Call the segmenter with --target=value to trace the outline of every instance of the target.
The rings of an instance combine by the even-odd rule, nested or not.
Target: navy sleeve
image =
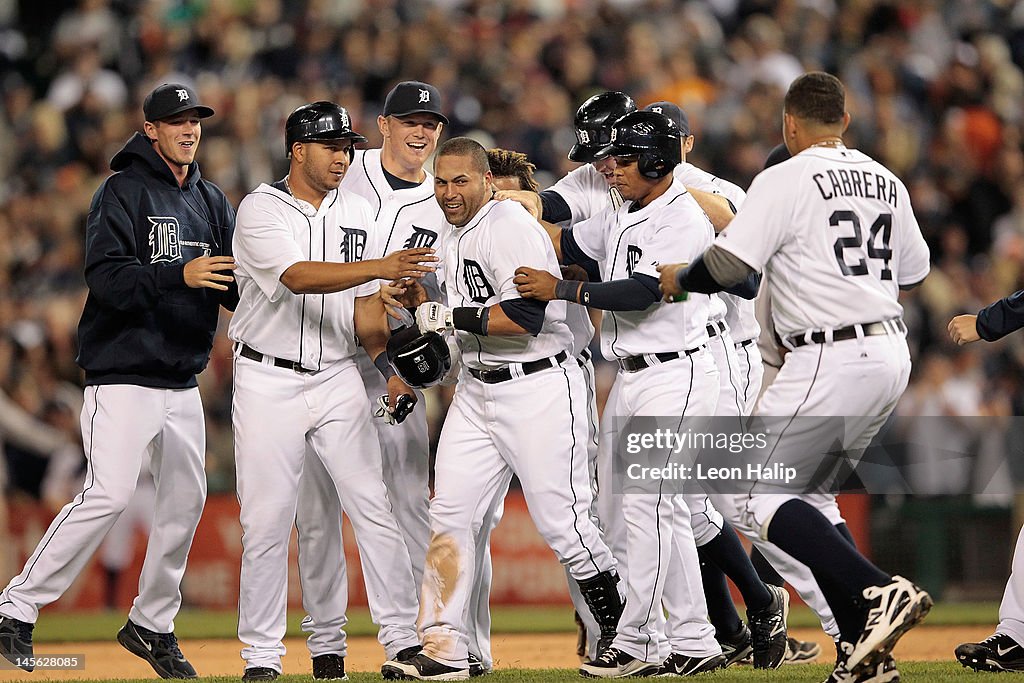
[[[687,267],[680,269],[676,276],[677,283],[683,291],[710,294],[723,291],[723,287],[713,278],[704,261],[703,254]]]
[[[580,303],[597,309],[613,311],[644,311],[661,298],[657,279],[645,274],[633,274],[630,278],[601,283],[583,283],[580,290]]]
[[[233,234],[235,223],[235,211],[226,197],[222,195],[223,207],[219,226],[210,226],[220,233],[221,245],[221,255],[233,256],[232,247]],[[219,300],[221,305],[228,310],[235,311],[239,298],[237,279],[228,284],[228,291],[219,292]]]
[[[144,265],[137,256],[135,230],[130,216],[110,188],[109,183],[104,183],[95,196],[87,218],[85,256],[85,278],[91,293],[104,305],[119,311],[140,311],[154,308],[158,302],[162,291],[185,288],[183,264],[167,265]]]
[[[536,336],[540,333],[543,324],[547,302],[534,299],[512,299],[501,301],[499,305],[509,319],[517,323],[531,335]]]
[[[996,302],[981,310],[977,316],[976,328],[981,338],[987,341],[995,341],[1012,332],[1024,327],[1024,289]]]
[[[750,274],[745,280],[737,284],[724,289],[725,292],[738,296],[744,299],[751,300],[757,296],[761,279],[761,274],[755,271]]]
[[[586,254],[578,244],[575,239],[571,229],[563,229],[561,233],[560,243],[562,258],[562,263],[566,265],[579,265],[586,271],[590,282],[601,282],[600,269],[598,262]]]
[[[572,216],[571,210],[567,203],[561,195],[551,189],[540,192],[540,196],[542,205],[542,219],[552,223],[561,223],[570,220]]]

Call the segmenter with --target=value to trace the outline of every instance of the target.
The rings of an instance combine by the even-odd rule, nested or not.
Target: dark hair
[[[436,159],[445,156],[465,156],[470,157],[476,170],[482,175],[487,173],[490,169],[487,154],[483,146],[477,141],[467,137],[456,137],[448,140],[440,145],[436,153]]]
[[[826,124],[838,123],[843,119],[845,112],[845,90],[839,79],[832,75],[822,72],[809,72],[796,79],[791,85],[785,97],[785,111],[793,116]]]
[[[492,175],[496,177],[516,177],[520,183],[520,189],[536,192],[539,190],[539,185],[533,176],[536,166],[530,162],[526,155],[516,151],[495,148],[487,150],[486,154]]]

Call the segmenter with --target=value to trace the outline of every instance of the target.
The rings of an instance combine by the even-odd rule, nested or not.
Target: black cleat
[[[277,679],[280,674],[275,669],[267,667],[253,667],[245,669],[242,679],[243,683],[264,683],[268,681],[273,681]]]
[[[403,662],[396,659],[385,662],[381,669],[381,674],[385,680],[417,680],[440,681],[469,680],[470,676],[469,668],[451,667],[435,660],[421,652]]]
[[[978,643],[965,643],[958,646],[955,650],[956,659],[964,666],[980,671],[1024,671],[1024,648],[1008,635],[997,633]]]
[[[614,647],[610,647],[605,650],[594,660],[583,663],[579,670],[580,676],[592,678],[609,678],[642,677],[653,676],[659,673],[661,665],[657,663],[644,662]]]
[[[345,670],[344,657],[337,654],[325,654],[312,657],[312,664],[313,678],[317,680],[348,680]]]
[[[789,606],[789,594],[783,588],[768,584],[767,588],[772,594],[772,600],[766,608],[756,611],[747,610],[748,621],[751,634],[751,640],[754,669],[775,669],[781,665],[786,655],[788,646],[787,635],[787,622]]]
[[[749,629],[745,624],[741,624],[740,630],[732,636],[722,639],[718,641],[726,658],[724,666],[727,667],[737,663],[750,663],[749,659],[752,652],[751,633]]]
[[[129,619],[117,635],[118,642],[131,653],[146,660],[161,678],[188,679],[197,678],[197,673],[181,652],[174,633],[158,633],[137,625]]]
[[[490,674],[492,670],[486,667],[478,656],[471,652],[468,655],[469,673],[470,677],[478,677]]]
[[[692,656],[679,653],[672,653],[661,666],[656,675],[660,677],[679,676],[689,676],[726,668],[726,659],[725,655]]]
[[[34,671],[32,635],[34,624],[3,616],[0,620],[0,655],[23,670],[30,672]]]
[[[783,663],[789,665],[811,663],[821,654],[821,645],[812,641],[801,641],[791,637],[787,637],[787,651]]]

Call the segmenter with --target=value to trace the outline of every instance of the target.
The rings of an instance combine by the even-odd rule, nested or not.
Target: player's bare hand
[[[388,410],[395,424],[400,424],[413,410],[417,402],[416,394],[399,376],[395,375],[388,379],[387,385],[388,389],[388,400],[389,406]]]
[[[974,342],[979,341],[981,338],[977,330],[977,316],[967,314],[954,317],[949,323],[947,328],[952,341],[961,346]]]
[[[556,299],[556,287],[559,280],[546,271],[522,266],[515,271],[514,283],[518,291],[523,298],[536,299],[543,301],[550,301]]]
[[[511,200],[519,203],[526,208],[535,219],[540,220],[542,215],[542,205],[540,197],[538,193],[527,190],[501,190],[494,193],[495,200]]]
[[[228,284],[235,280],[230,273],[236,266],[233,258],[229,256],[201,256],[190,261],[184,266],[183,273],[185,284],[191,288],[207,288],[224,291],[228,290]]]
[[[394,280],[400,278],[418,278],[437,269],[432,264],[439,260],[434,254],[434,250],[430,248],[416,248],[403,250],[394,252],[376,262],[377,270],[377,276],[383,279]]]
[[[678,263],[676,264],[663,264],[656,266],[659,273],[659,287],[662,293],[664,301],[672,301],[674,297],[681,295],[683,291],[679,286],[677,282],[677,273],[689,264]]]
[[[381,284],[380,289],[380,295],[388,315],[397,320],[402,320],[402,317],[397,310],[404,308],[401,298],[407,290],[404,283],[412,281],[398,279],[389,283]]]
[[[589,282],[589,275],[585,269],[578,265],[574,264],[562,265],[560,267],[563,279],[584,282]]]

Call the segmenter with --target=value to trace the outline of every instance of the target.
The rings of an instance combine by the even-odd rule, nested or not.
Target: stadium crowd
[[[853,121],[845,141],[883,162],[906,181],[934,260],[931,276],[904,303],[917,363],[905,410],[925,415],[1011,415],[1024,413],[1024,337],[962,351],[948,345],[944,328],[951,315],[976,310],[1024,285],[1024,4],[995,0],[964,3],[951,0],[713,0],[709,2],[662,0],[367,0],[363,2],[258,0],[55,0],[46,3],[0,2],[0,284],[0,388],[13,402],[0,404],[0,425],[22,412],[72,435],[77,426],[80,376],[75,359],[76,327],[86,293],[82,270],[83,234],[90,196],[109,171],[109,158],[141,124],[139,104],[147,91],[166,80],[192,83],[219,115],[205,122],[199,164],[236,204],[253,186],[283,176],[286,168],[281,130],[287,113],[304,102],[327,98],[344,104],[354,116],[354,128],[380,145],[375,119],[385,93],[400,79],[421,79],[440,88],[451,123],[444,136],[471,134],[487,144],[525,152],[537,164],[542,188],[571,169],[572,113],[586,97],[603,90],[625,90],[640,103],[671,100],[684,107],[699,143],[688,161],[746,187],[781,137],[778,122],[784,91],[804,70],[826,69],[844,80]],[[210,489],[231,490],[233,473],[230,427],[231,352],[221,334],[202,382],[208,420]],[[6,449],[11,489],[37,495],[47,458],[22,440],[10,439]]]

